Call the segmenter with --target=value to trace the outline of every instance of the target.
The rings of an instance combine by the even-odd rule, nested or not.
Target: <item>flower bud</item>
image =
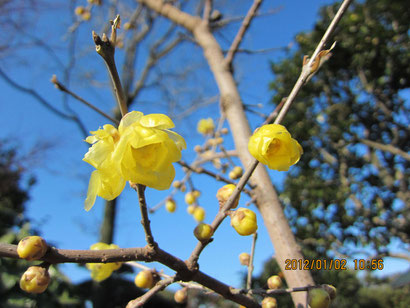
[[[268,288],[271,289],[278,289],[282,286],[282,282],[281,278],[277,275],[272,275],[274,276],[269,277],[267,281]]]
[[[337,289],[332,285],[326,284],[321,285],[321,287],[328,293],[331,300],[335,299],[335,298],[337,294]]]
[[[231,224],[233,227],[239,234],[244,236],[253,234],[257,229],[257,222],[256,215],[252,210],[245,208],[239,208],[239,209],[231,213]]]
[[[180,188],[182,183],[180,181],[176,180],[172,183],[172,184],[174,188],[180,189],[178,188]]]
[[[17,248],[17,252],[20,258],[28,260],[28,261],[37,260],[41,259],[44,256],[48,249],[48,246],[46,242],[42,237],[38,236],[28,236],[19,241]]]
[[[196,199],[200,197],[201,193],[200,191],[196,190],[195,189],[192,193],[193,195]]]
[[[308,291],[308,302],[311,308],[328,308],[330,304],[330,297],[329,295],[324,289],[320,288],[315,288]]]
[[[226,202],[232,194],[234,191],[236,187],[234,184],[227,184],[218,190],[216,196],[219,202],[219,204],[220,208],[224,206]],[[237,199],[234,201],[231,207],[231,209],[237,207],[239,202],[240,195],[238,195]]]
[[[153,287],[155,284],[154,276],[152,271],[150,270],[144,270],[140,272],[139,272],[135,278],[135,281],[134,281],[137,287],[141,288],[145,288],[149,289]]]
[[[205,218],[205,214],[206,214],[204,209],[202,207],[198,206],[197,206],[194,211],[193,214],[194,219],[198,222],[202,222]]]
[[[189,192],[185,194],[185,202],[189,205],[193,204],[196,200],[196,199],[193,193],[191,192]]]
[[[196,238],[200,241],[204,241],[210,239],[212,236],[214,231],[212,227],[208,224],[203,223],[199,223],[195,229],[194,230],[194,234]]]
[[[200,153],[202,151],[202,147],[199,145],[195,145],[194,147],[194,151],[198,153]]]
[[[263,308],[276,308],[277,306],[277,300],[275,298],[271,297],[265,297],[262,301],[261,305],[262,307]]]
[[[249,266],[250,259],[250,255],[248,253],[244,252],[240,254],[239,257],[240,264],[245,266]]]
[[[85,7],[81,6],[77,6],[75,9],[75,15],[79,15],[78,16],[83,14],[85,11]]]
[[[43,267],[39,266],[30,266],[22,276],[20,280],[20,288],[24,291],[28,293],[42,293],[46,290],[51,279],[47,269]]]
[[[235,166],[232,171],[233,172],[235,173],[237,178],[239,178],[243,175],[243,171],[242,167],[238,166]]]
[[[167,211],[171,213],[175,212],[176,208],[176,203],[174,199],[170,198],[171,199],[166,200],[165,205]]]
[[[188,214],[192,215],[194,212],[197,206],[195,205],[189,205],[187,208],[187,210]]]
[[[225,135],[226,133],[227,135],[229,131],[228,128],[222,128],[221,130],[221,134]]]
[[[184,289],[177,290],[174,295],[174,299],[176,303],[183,304],[187,301],[188,294],[187,293],[187,288],[182,288]]]
[[[197,127],[197,131],[202,134],[205,135],[209,135],[213,133],[214,131],[215,126],[213,121],[212,118],[208,118],[206,119],[202,119],[198,122]]]

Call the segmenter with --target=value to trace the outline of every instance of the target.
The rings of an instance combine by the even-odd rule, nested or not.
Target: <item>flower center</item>
[[[275,155],[278,151],[280,148],[281,143],[280,140],[276,139],[273,139],[269,145],[267,152],[267,154],[268,156]]]
[[[154,169],[156,165],[157,161],[157,156],[160,149],[160,143],[155,143],[157,144],[152,144],[142,147],[136,149],[132,148],[132,155],[136,162],[140,165],[145,168]]]

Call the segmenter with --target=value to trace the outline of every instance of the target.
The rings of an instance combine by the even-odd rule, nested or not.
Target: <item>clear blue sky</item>
[[[51,113],[31,97],[13,89],[0,79],[0,119],[1,123],[0,138],[9,138],[25,153],[41,141],[53,145],[30,170],[36,177],[38,181],[31,191],[31,198],[27,205],[27,215],[32,221],[33,227],[39,230],[45,239],[57,247],[71,249],[86,249],[97,240],[103,209],[103,201],[99,198],[91,212],[84,212],[83,205],[88,182],[92,168],[81,160],[88,148],[74,123],[62,120]],[[295,34],[301,31],[309,31],[317,18],[318,8],[333,1],[282,0],[278,1],[265,1],[261,11],[281,8],[278,13],[258,18],[252,25],[242,47],[250,49],[261,49],[286,46],[292,42]],[[43,50],[38,50],[34,53],[28,47],[15,53],[18,57],[12,59],[0,58],[0,67],[8,72],[9,76],[24,85],[35,89],[55,107],[63,110],[62,96],[49,81],[52,74],[57,74],[62,79],[61,67]],[[241,237],[231,228],[227,219],[216,233],[214,242],[206,248],[200,259],[200,266],[203,271],[229,284],[239,286],[239,279],[244,272],[238,261],[239,253],[250,250],[251,237]],[[103,63],[95,53],[90,31],[101,29],[103,20],[95,20],[80,27],[77,49],[85,56],[78,59],[75,65],[70,88],[107,112],[113,108],[114,100],[108,90],[91,89],[85,80],[76,78],[88,72],[99,74],[96,79],[108,85]],[[196,224],[186,212],[182,193],[176,197],[179,206],[175,214],[169,214],[163,208],[151,217],[153,233],[161,248],[183,259],[187,258],[196,244],[192,231]],[[269,67],[269,61],[281,58],[280,51],[255,55],[239,55],[236,60],[239,65],[235,71],[243,99],[248,104],[264,104],[263,111],[270,111],[268,85],[272,78]],[[70,21],[67,12],[66,1],[54,1],[51,9],[33,14],[35,18],[35,35],[47,40],[55,49],[57,55],[64,64],[68,61],[65,34]],[[119,202],[115,243],[122,247],[145,246],[144,235],[141,227],[136,193],[126,186]],[[202,138],[195,131],[196,122],[202,117],[214,117],[218,109],[216,104],[199,110],[187,120],[177,121],[175,130],[186,138],[188,149],[183,155],[185,160],[190,161],[193,157],[193,146],[202,142]],[[194,176],[194,184],[203,191],[199,202],[207,211],[206,222],[211,222],[218,209],[215,194],[220,185],[207,176]],[[264,261],[273,255],[274,251],[259,215],[259,234],[255,258],[255,272],[260,273]],[[80,115],[88,130],[94,130],[108,121],[73,100],[69,100],[70,107]],[[217,94],[215,85],[204,63],[199,62],[200,76],[210,80],[202,85],[209,96]],[[185,43],[177,52],[175,59],[184,60],[188,52],[197,61],[203,59],[200,50]],[[64,265],[65,271],[72,280],[77,281],[90,277],[88,272],[73,265]],[[145,113],[167,113],[167,103],[156,105],[139,103],[133,107]],[[147,201],[151,207],[168,195],[169,191],[159,192],[147,188]],[[386,259],[384,274],[408,268],[408,263]],[[226,14],[234,16],[246,12],[249,1],[241,1]],[[233,24],[224,36],[217,36],[221,42],[235,34],[238,24]],[[148,92],[141,97],[141,102],[156,100],[155,94]],[[260,118],[250,117],[253,129],[260,123]],[[282,178],[283,174],[276,171],[270,171],[273,178]],[[176,180],[182,178],[183,174],[178,168]],[[227,149],[233,148],[231,141],[227,140]],[[160,265],[156,265],[157,269],[169,271]],[[116,55],[121,58],[121,50]],[[240,203],[244,205],[246,198]]]

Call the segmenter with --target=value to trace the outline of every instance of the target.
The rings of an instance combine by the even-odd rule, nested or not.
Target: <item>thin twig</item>
[[[254,267],[253,265],[255,249],[257,237],[258,237],[257,232],[256,232],[253,234],[251,251],[250,258],[248,268],[247,280],[246,287],[247,289],[251,289],[252,279],[252,275]]]
[[[126,308],[130,308],[141,307],[152,297],[157,293],[163,290],[175,281],[175,275],[174,277],[170,277],[159,281],[156,285],[144,294],[136,299],[132,300],[127,304]]]
[[[311,73],[310,69],[316,58],[327,42],[334,31],[337,25],[350,4],[354,0],[344,0],[334,18],[327,29],[321,40],[317,46],[314,52],[306,66],[309,69],[302,69],[302,71],[292,90],[279,114],[276,118],[274,123],[279,124],[283,119],[301,88],[305,83]]]
[[[257,11],[259,7],[262,3],[262,0],[254,0],[254,1],[251,7],[247,13],[238,32],[231,45],[225,58],[225,63],[227,66],[231,66],[232,64],[233,59],[242,41],[247,29],[248,29],[253,18],[254,18]]]
[[[203,18],[204,22],[209,23],[210,16],[212,11],[213,3],[213,1],[211,0],[205,0],[204,8],[203,13]]]
[[[139,200],[140,209],[142,218],[141,223],[144,229],[145,233],[146,241],[148,245],[154,248],[157,247],[157,243],[155,243],[152,232],[150,226],[150,220],[149,220],[147,208],[145,196],[145,186],[140,184],[136,184],[130,183],[131,187],[136,190],[138,194]]]
[[[95,111],[104,117],[108,119],[114,123],[118,125],[119,121],[113,118],[109,115],[103,111],[76,94],[68,89],[62,84],[58,81],[56,75],[52,75],[51,81],[55,86],[57,89],[70,95],[79,101]]]
[[[110,40],[104,33],[101,39],[93,30],[92,33],[93,39],[95,43],[97,52],[103,59],[106,65],[112,82],[113,88],[114,93],[122,115],[123,116],[128,112],[126,103],[126,99],[124,93],[118,73],[115,62],[114,53],[115,55],[116,31],[119,26],[120,18],[118,14],[114,21],[112,22]]]

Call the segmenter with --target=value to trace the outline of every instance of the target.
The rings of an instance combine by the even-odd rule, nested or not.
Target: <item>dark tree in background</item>
[[[382,256],[392,254],[387,247],[395,238],[403,245],[409,244],[410,221],[409,162],[410,158],[409,127],[410,42],[408,30],[410,25],[410,8],[405,0],[355,2],[339,26],[333,38],[337,43],[331,58],[302,90],[284,123],[306,151],[297,166],[291,170],[281,195],[293,228],[304,247],[317,250],[324,257],[328,250],[351,255],[364,247],[373,249],[372,253]],[[311,53],[333,16],[339,4],[323,7],[313,31],[296,35],[297,48],[281,60],[271,64],[275,79],[271,84],[274,103],[279,103],[289,92],[301,69],[303,56]]]

